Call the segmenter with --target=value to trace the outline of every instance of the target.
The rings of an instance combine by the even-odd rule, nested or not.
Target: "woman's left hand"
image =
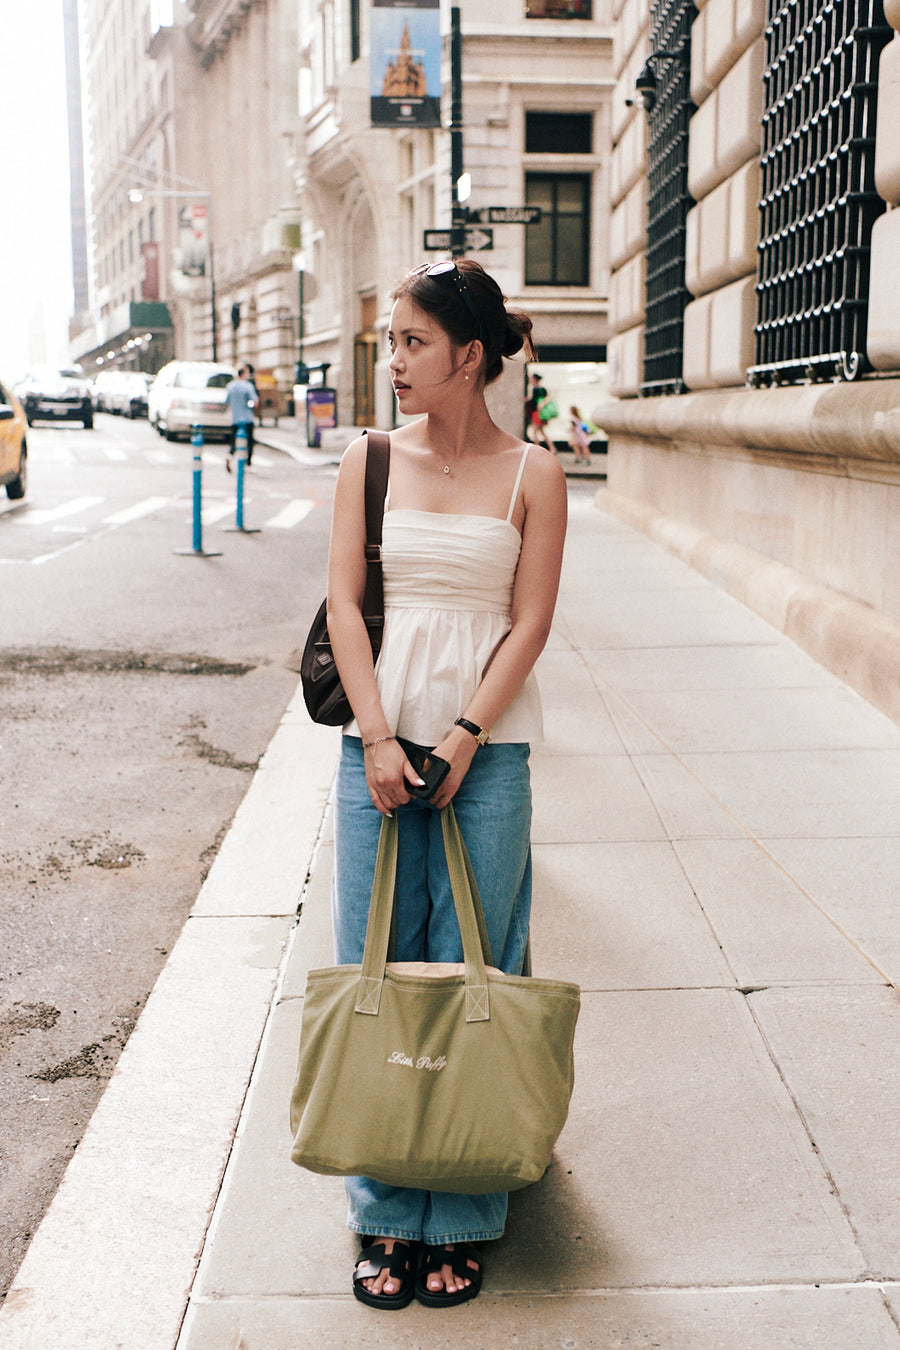
[[[435,755],[450,762],[451,769],[430,800],[437,809],[443,809],[455,796],[471,764],[478,747],[477,743],[472,735],[463,729],[455,728],[435,749]]]

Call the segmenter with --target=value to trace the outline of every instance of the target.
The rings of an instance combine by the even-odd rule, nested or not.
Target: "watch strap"
[[[458,717],[455,721],[455,725],[459,726],[474,736],[480,746],[486,745],[490,739],[489,734],[482,728],[465,717]]]

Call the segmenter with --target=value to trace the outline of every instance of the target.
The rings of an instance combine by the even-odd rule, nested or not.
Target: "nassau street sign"
[[[476,220],[483,224],[504,224],[508,223],[525,224],[539,223],[543,215],[541,208],[536,206],[517,206],[515,207],[488,207],[471,209],[469,216],[469,220]]]
[[[493,231],[479,228],[466,227],[465,232],[465,248],[467,252],[489,250],[493,248]],[[424,247],[426,251],[448,251],[451,247],[451,231],[447,229],[432,229],[424,231]]]

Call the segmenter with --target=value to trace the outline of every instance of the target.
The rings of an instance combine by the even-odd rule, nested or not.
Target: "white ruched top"
[[[384,516],[382,549],[385,613],[382,647],[376,666],[376,682],[386,719],[394,734],[431,747],[448,735],[457,717],[464,714],[492,656],[510,630],[513,586],[522,540],[511,520],[529,448],[524,448],[506,519],[470,514],[447,514],[414,509],[387,509]],[[490,730],[492,743],[531,742],[542,736],[542,712],[536,679],[532,671],[518,695]],[[355,720],[345,726],[346,734],[360,735]]]

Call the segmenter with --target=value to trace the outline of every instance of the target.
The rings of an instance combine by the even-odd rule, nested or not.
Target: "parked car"
[[[148,416],[151,424],[170,441],[181,436],[190,439],[193,425],[201,426],[205,438],[231,439],[231,421],[226,399],[226,386],[237,375],[233,367],[209,362],[188,362],[174,361],[163,367],[151,385],[148,397]]]
[[[150,377],[140,372],[117,372],[118,377],[105,393],[105,403],[108,411],[129,417],[148,416],[148,396]]]
[[[123,372],[112,370],[104,370],[97,374],[92,381],[92,402],[95,411],[104,412],[110,412],[109,401],[110,397],[121,377]]]
[[[23,498],[26,492],[27,472],[26,415],[20,402],[9,386],[0,383],[0,485],[5,485],[8,498],[15,500]]]
[[[68,420],[81,422],[86,429],[93,426],[93,406],[91,386],[80,366],[59,367],[40,366],[32,369],[18,386],[15,391],[23,405],[28,425],[38,420],[51,421]]]

